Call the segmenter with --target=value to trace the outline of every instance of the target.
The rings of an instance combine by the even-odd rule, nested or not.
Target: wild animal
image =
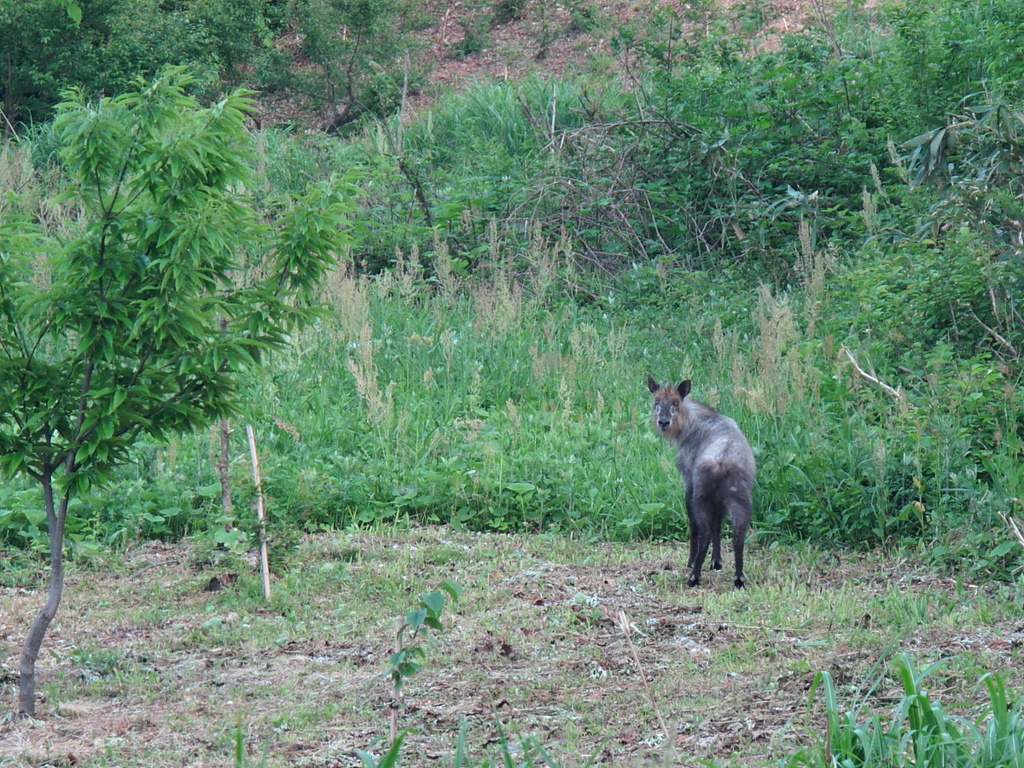
[[[685,486],[685,500],[690,532],[689,577],[687,582],[690,587],[698,585],[709,545],[712,550],[711,569],[722,570],[720,545],[721,527],[726,513],[731,518],[735,568],[734,586],[744,588],[744,542],[752,517],[752,492],[756,471],[756,463],[749,443],[735,421],[705,404],[690,398],[691,380],[685,380],[675,387],[671,383],[661,386],[649,375],[648,386],[653,396],[652,421],[654,428],[677,449],[676,462]]]

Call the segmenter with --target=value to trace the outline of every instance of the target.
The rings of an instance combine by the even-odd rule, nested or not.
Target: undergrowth
[[[671,456],[649,426],[645,376],[694,380],[694,395],[736,418],[751,440],[759,463],[754,527],[765,542],[811,537],[821,544],[907,546],[946,568],[1011,579],[1020,565],[1020,549],[999,513],[1018,513],[1021,480],[1016,416],[1021,398],[1012,375],[983,354],[965,363],[947,348],[929,352],[918,376],[885,390],[884,373],[900,359],[854,329],[841,335],[847,303],[819,275],[831,269],[820,252],[807,253],[807,283],[799,290],[722,288],[690,293],[700,276],[665,271],[649,301],[678,304],[678,312],[647,310],[626,281],[606,290],[599,306],[576,305],[561,296],[572,253],[537,242],[518,259],[493,242],[486,275],[471,281],[452,275],[438,281],[412,260],[374,278],[340,269],[325,290],[331,314],[270,363],[248,389],[245,418],[256,425],[272,539],[281,546],[306,531],[378,524],[445,524],[470,530],[551,532],[607,539],[686,539],[682,494]],[[137,461],[110,486],[82,497],[69,525],[69,537],[83,546],[205,533],[231,522],[245,533],[236,543],[243,550],[257,533],[244,507],[253,490],[239,419],[229,473],[239,511],[224,517],[216,473],[218,435],[210,431],[162,445],[140,445]],[[43,550],[46,535],[33,516],[31,492],[5,488],[0,533],[17,545]]]
[[[254,160],[260,205],[272,210],[281,194],[334,171],[357,167],[363,194],[352,248],[323,291],[330,311],[254,377],[233,424],[254,423],[263,460],[271,536],[285,545],[306,531],[383,523],[444,524],[473,530],[532,531],[621,540],[686,538],[685,515],[672,458],[647,425],[646,376],[694,380],[694,395],[737,419],[756,451],[755,529],[765,542],[811,539],[825,545],[907,548],[946,570],[1011,580],[1020,576],[1022,545],[1012,530],[1024,498],[1020,198],[1022,158],[1019,59],[1012,32],[1022,24],[1019,4],[998,1],[981,7],[942,1],[929,7],[815,8],[806,30],[762,51],[755,40],[767,10],[753,3],[732,17],[710,3],[639,19],[617,31],[616,45],[634,79],[626,90],[602,77],[532,78],[521,83],[483,84],[440,100],[418,120],[368,120],[345,141],[263,130]],[[229,546],[244,549],[256,534],[245,507],[253,488],[238,428],[228,469],[237,509],[223,510],[216,469],[220,436],[212,432],[136,447],[136,463],[77,501],[67,531],[76,551],[234,529]],[[66,236],[76,224],[44,202],[61,188],[51,137],[44,128],[1,151],[0,189],[19,189],[21,209]],[[0,491],[0,541],[24,551],[46,551],[35,493],[11,482]],[[922,28],[948,43],[968,21],[989,33],[962,46],[917,45]]]

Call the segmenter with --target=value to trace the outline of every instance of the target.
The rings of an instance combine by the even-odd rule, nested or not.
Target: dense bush
[[[29,0],[0,4],[0,39],[4,44],[5,77],[0,78],[0,96],[7,119],[14,125],[47,120],[63,89],[76,86],[93,95],[117,93],[126,90],[136,76],[150,77],[168,63],[190,66],[199,79],[197,86],[209,93],[219,92],[223,80],[239,80],[239,70],[268,42],[271,33],[266,16],[266,0],[183,0],[169,3],[156,0],[78,0],[82,19],[77,23],[61,5],[51,0]]]
[[[20,0],[0,2],[0,47],[4,52],[4,76],[0,78],[0,103],[9,122],[6,128],[47,120],[63,89],[77,86],[92,96],[126,90],[136,76],[149,77],[168,64],[188,67],[198,79],[194,87],[204,95],[215,95],[228,86],[243,84],[271,93],[287,90],[287,95],[301,102],[329,128],[337,128],[364,113],[385,114],[398,105],[402,89],[421,86],[428,66],[410,32],[422,23],[417,4],[397,0],[362,2],[323,0],[75,0],[80,19],[57,0]]]

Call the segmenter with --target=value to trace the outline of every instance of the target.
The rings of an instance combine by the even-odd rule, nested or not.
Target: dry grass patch
[[[42,720],[0,725],[0,763],[27,765],[220,766],[230,764],[239,727],[254,764],[266,747],[268,766],[359,765],[355,749],[384,750],[391,688],[386,672],[396,618],[415,606],[419,594],[450,578],[464,587],[458,610],[444,613],[445,632],[431,638],[424,670],[407,682],[399,725],[410,730],[403,749],[403,765],[436,765],[450,762],[460,722],[467,720],[471,756],[494,755],[498,719],[515,741],[530,735],[567,765],[596,753],[601,764],[635,764],[666,759],[670,738],[684,765],[698,758],[739,765],[758,765],[783,754],[819,725],[820,714],[807,709],[807,692],[815,671],[826,668],[851,696],[885,671],[887,659],[902,649],[923,660],[948,657],[940,695],[967,704],[985,699],[975,682],[985,670],[1002,670],[1012,691],[1021,689],[1024,625],[1009,589],[974,587],[934,576],[910,561],[816,551],[751,549],[750,588],[735,592],[728,574],[710,573],[707,586],[687,591],[679,547],[653,544],[621,545],[543,536],[483,535],[432,528],[374,533],[337,533],[305,539],[274,576],[274,602],[264,605],[257,576],[245,561],[184,545],[148,545],[101,569],[73,568],[64,604],[39,661]],[[7,588],[0,595],[0,658],[4,709],[13,710],[20,639],[42,598],[36,590]],[[895,679],[878,687],[880,706],[897,686]],[[620,611],[632,622],[629,642],[618,624]],[[651,686],[648,696],[636,659]]]

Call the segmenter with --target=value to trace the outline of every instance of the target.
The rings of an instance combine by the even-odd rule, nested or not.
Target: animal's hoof
[[[721,562],[715,562],[713,563],[712,564],[712,570],[718,571],[722,571],[723,566]]]
[[[743,579],[741,578],[736,578],[734,581],[734,586],[739,589],[739,588],[743,588],[745,587],[745,583]]]
[[[699,576],[695,576],[691,575],[692,576],[688,577],[687,584],[688,587],[696,587],[700,582]]]

